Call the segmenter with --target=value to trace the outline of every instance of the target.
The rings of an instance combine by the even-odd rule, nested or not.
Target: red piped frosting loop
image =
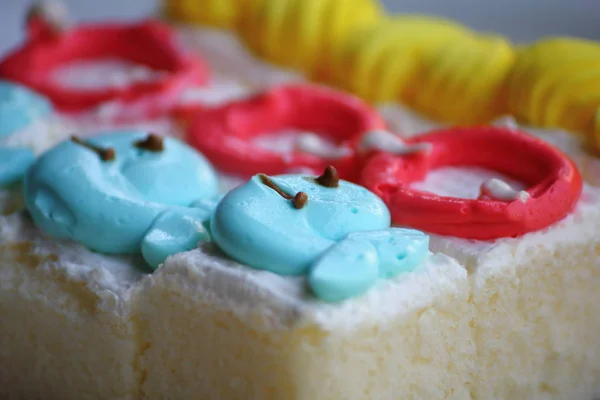
[[[471,128],[458,128],[436,131],[409,141],[406,144],[424,142],[431,143],[431,150],[403,156],[380,152],[370,158],[361,173],[361,183],[382,198],[389,208],[395,224],[411,227],[437,234],[483,240],[517,236],[544,228],[565,217],[577,203],[582,190],[582,181],[579,171],[573,162],[557,149],[534,137],[517,131],[494,127],[475,127]],[[424,179],[430,170],[447,166],[464,166],[481,167],[496,171],[519,180],[529,186],[526,190],[530,197],[525,200],[500,201],[483,196],[478,199],[468,199],[440,196],[427,192],[411,189],[410,184]]]
[[[321,171],[329,165],[333,165],[343,179],[356,180],[359,171],[357,157],[356,144],[364,132],[384,128],[384,123],[377,113],[357,98],[329,89],[314,85],[287,85],[275,88],[250,98],[233,102],[218,108],[200,110],[190,124],[188,131],[189,141],[199,150],[220,170],[227,173],[244,176],[250,176],[261,172],[271,175],[282,174],[302,169]],[[288,155],[258,146],[253,140],[261,135],[279,132],[285,130],[294,130],[310,132],[333,141],[340,147],[348,149],[348,154],[334,159],[296,149]]]
[[[0,77],[20,82],[49,97],[57,107],[67,112],[79,112],[106,102],[115,101],[128,105],[141,102],[144,116],[151,117],[162,113],[174,107],[180,94],[187,86],[204,84],[208,78],[208,70],[204,63],[187,53],[177,44],[175,34],[168,26],[157,21],[149,21],[133,24],[125,24],[119,23],[82,25],[72,28],[58,29],[39,17],[35,16],[28,21],[29,38],[25,45],[11,54],[0,63]],[[103,59],[117,59],[142,65],[164,73],[162,77],[149,81],[135,82],[118,87],[110,86],[98,89],[67,88],[52,79],[52,73],[63,64],[76,61],[102,60]]]

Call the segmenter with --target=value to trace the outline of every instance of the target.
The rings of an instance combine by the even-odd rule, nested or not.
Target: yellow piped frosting
[[[515,61],[515,51],[507,40],[498,36],[464,36],[446,45],[424,53],[418,75],[413,79],[414,85],[406,96],[405,101],[417,110],[442,121],[458,124],[472,124],[485,123],[506,112],[505,89],[505,81]]]
[[[591,134],[597,131],[597,110],[600,105],[600,44],[580,39],[568,38],[549,38],[532,44],[520,50],[509,84],[509,111],[525,122],[537,126],[563,128],[577,133]]]
[[[337,52],[331,53],[329,58],[325,58],[329,75],[329,83],[350,91],[369,101],[377,102],[401,100],[403,93],[411,83],[413,76],[417,70],[421,55],[425,52],[440,48],[454,39],[467,35],[467,30],[459,25],[446,20],[416,15],[406,15],[382,20],[377,24],[355,31],[340,47]]]
[[[261,0],[253,3],[247,10],[247,14],[240,20],[239,29],[242,38],[255,53],[275,63],[303,71],[312,77],[320,67],[323,58],[329,53],[352,32],[362,27],[377,22],[382,15],[382,9],[377,0]]]
[[[245,8],[251,0],[168,0],[164,2],[164,12],[168,18],[182,22],[212,26],[223,28],[231,28],[236,25],[241,15],[243,15]]]

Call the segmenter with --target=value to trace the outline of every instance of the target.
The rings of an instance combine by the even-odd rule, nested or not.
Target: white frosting
[[[159,135],[176,137],[180,139],[184,138],[184,128],[176,121],[166,118],[159,118],[151,120],[146,120],[135,122],[128,122],[118,123],[106,121],[97,121],[91,114],[86,114],[69,119],[69,123],[80,136],[91,136],[116,130],[126,130],[128,129],[146,131],[150,133],[154,133]]]
[[[523,190],[516,190],[513,188],[506,182],[500,179],[492,178],[485,181],[481,186],[481,190],[482,194],[486,195],[494,199],[508,202],[510,201],[519,200],[525,203],[531,196],[527,191]]]
[[[503,238],[491,241],[483,241],[464,239],[446,236],[431,235],[431,251],[438,251],[458,259],[461,263],[470,268],[480,264],[485,260],[494,260],[494,264],[501,265],[510,264],[507,260],[515,258],[515,262],[521,262],[525,258],[531,256],[531,250],[537,251],[544,249],[551,249],[559,243],[564,244],[584,244],[595,238],[600,230],[598,222],[600,218],[600,189],[585,185],[583,193],[574,211],[564,218],[547,228],[537,231],[528,233],[518,238]]]
[[[314,133],[303,133],[298,136],[296,142],[296,148],[303,152],[309,153],[322,158],[333,160],[345,157],[351,154],[352,150],[349,147],[335,146],[329,141]]]
[[[121,88],[136,83],[158,80],[167,74],[163,71],[153,70],[146,66],[118,59],[98,59],[92,60],[75,61],[63,64],[54,70],[52,74],[51,79],[62,86],[69,89],[92,90],[111,88]]]
[[[387,131],[378,130],[366,133],[363,138],[361,144],[361,151],[378,150],[382,150],[399,155],[407,155],[422,152],[430,152],[432,148],[432,145],[428,143],[419,143],[407,145],[399,136]]]
[[[497,172],[482,168],[470,167],[443,167],[429,172],[424,180],[410,185],[414,189],[429,192],[442,196],[446,196],[469,199],[476,199],[480,197],[482,184],[487,181],[493,179],[498,179],[508,183],[511,187],[520,190],[525,187],[522,183]]]
[[[443,126],[443,124],[429,119],[410,109],[400,104],[394,103],[387,103],[378,105],[377,109],[384,119],[389,129],[403,137],[410,137],[425,133],[439,128]]]
[[[71,279],[84,282],[87,287],[114,305],[111,299],[127,299],[130,294],[130,287],[149,273],[141,257],[120,257],[103,255],[89,250],[77,243],[70,241],[49,238],[42,234],[34,225],[26,213],[14,213],[6,216],[0,216],[0,246],[7,246],[18,243],[28,243],[32,245],[28,255],[38,255],[42,256],[53,255],[58,257],[56,262],[39,266],[45,268],[59,268]],[[4,271],[0,267],[0,274]]]
[[[181,39],[186,45],[195,50],[207,61],[214,70],[245,86],[258,90],[289,82],[300,82],[304,80],[301,74],[272,66],[258,59],[251,54],[233,33],[209,28],[187,27],[181,27],[179,30]]]
[[[202,248],[185,253],[178,254],[168,259],[158,274],[166,274],[178,280],[180,285],[201,290],[206,295],[210,294],[219,309],[219,302],[223,308],[230,309],[235,313],[252,315],[257,309],[276,310],[276,314],[269,313],[268,318],[272,318],[273,327],[290,327],[302,320],[315,321],[323,330],[351,330],[369,321],[382,324],[407,312],[424,307],[437,297],[442,289],[466,279],[465,271],[455,261],[441,254],[433,254],[419,267],[412,273],[402,274],[395,278],[381,281],[364,295],[338,304],[329,304],[318,300],[307,291],[305,278],[284,276],[247,267],[230,260],[212,246],[207,245]]]
[[[210,83],[205,87],[194,87],[188,88],[183,92],[180,100],[182,104],[186,105],[201,104],[207,106],[214,107],[222,105],[231,100],[238,100],[246,98],[256,93],[247,86],[216,73],[212,78]]]

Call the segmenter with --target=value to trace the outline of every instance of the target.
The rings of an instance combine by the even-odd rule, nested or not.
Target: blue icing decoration
[[[134,147],[134,143],[147,137],[145,132],[121,131],[88,139],[87,143],[104,148],[114,148],[117,157],[111,161],[103,161],[95,151],[71,141],[64,142],[40,157],[27,173],[24,180],[24,193],[27,206],[36,224],[49,235],[60,238],[66,238],[80,242],[92,250],[111,254],[140,253],[142,242],[153,225],[157,231],[173,224],[168,213],[158,220],[158,216],[167,211],[172,211],[177,215],[210,218],[210,213],[202,210],[191,211],[189,206],[200,199],[210,199],[218,194],[218,183],[214,170],[204,157],[187,145],[173,138],[164,138],[164,151],[155,152]],[[164,254],[165,247],[159,245],[153,252]],[[184,227],[173,236],[187,236]],[[157,241],[153,240],[146,241],[146,248]]]
[[[309,273],[308,279],[309,285],[317,296],[327,301],[339,301],[362,293],[372,286],[378,277],[388,279],[398,275],[403,272],[410,272],[419,265],[428,254],[429,236],[419,231],[399,228],[391,228],[381,231],[377,231],[353,233],[326,252],[324,256],[316,261]]]
[[[341,180],[338,188],[330,188],[318,185],[312,177],[297,175],[283,175],[270,179],[284,195],[266,184],[257,176],[227,194],[219,204],[211,220],[212,236],[217,245],[233,259],[258,269],[264,269],[283,275],[308,274],[308,285],[318,297],[326,301],[340,301],[360,294],[371,288],[379,278],[390,278],[417,267],[428,254],[429,237],[420,231],[390,227],[390,214],[384,203],[375,195],[364,188]],[[302,208],[295,208],[291,198],[299,192],[307,192],[308,200]]]
[[[390,228],[386,230],[375,232],[363,232],[353,233],[348,236],[349,239],[367,241],[375,246],[379,259],[379,276],[382,278],[391,278],[403,272],[408,272],[420,265],[429,248],[429,236],[418,230],[398,228]]]
[[[192,207],[202,210],[207,217],[203,219],[204,223],[204,227],[210,232],[211,231],[210,226],[211,218],[217,206],[220,201],[225,195],[224,193],[218,193],[215,197],[208,199],[203,199],[195,201],[191,204],[191,208]]]
[[[4,148],[0,147],[0,187],[6,187],[14,184],[21,180],[26,171],[35,161],[35,156],[32,150],[25,148]]]
[[[361,294],[371,287],[378,279],[378,270],[379,262],[377,250],[374,245],[366,241],[350,239],[345,239],[331,248],[319,259],[309,273],[308,280],[309,285],[314,293],[323,300],[333,302]]]
[[[210,235],[203,225],[203,221],[207,218],[207,214],[203,210],[191,208],[183,210],[169,210],[164,212],[157,217],[146,235],[142,240],[141,251],[145,260],[152,268],[156,268],[165,261],[168,256],[179,252],[191,250],[197,247],[199,242],[210,240]]]
[[[308,203],[301,209],[295,209],[290,200],[286,200],[274,190],[263,184],[257,175],[245,184],[229,192],[219,204],[211,221],[211,226],[213,238],[220,248],[233,258],[255,268],[268,270],[283,275],[296,275],[305,273],[316,257],[352,232],[384,229],[390,226],[390,214],[384,203],[377,196],[362,187],[341,180],[339,188],[328,188],[316,184],[313,178],[299,175],[284,175],[270,179],[286,193],[293,196],[300,190],[308,194]]]
[[[53,111],[53,108],[50,102],[44,97],[21,85],[10,82],[4,80],[0,80],[0,138],[7,137],[25,128],[37,119],[48,117]]]

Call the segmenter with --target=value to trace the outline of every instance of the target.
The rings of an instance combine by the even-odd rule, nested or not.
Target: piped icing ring
[[[356,98],[323,87],[308,85],[290,85],[279,87],[250,98],[233,102],[219,108],[200,110],[188,128],[188,141],[197,148],[220,170],[227,173],[248,177],[261,172],[271,175],[283,174],[301,168],[319,171],[331,164],[337,168],[342,178],[352,180],[357,172],[356,155],[353,142],[364,132],[385,127],[378,114]],[[300,136],[295,150],[290,154],[284,154],[258,146],[253,140],[261,135],[292,129],[309,132]],[[330,138],[339,145],[336,149],[327,152],[322,137]]]
[[[437,234],[482,240],[516,236],[544,228],[566,216],[576,204],[582,191],[582,179],[577,168],[569,158],[555,148],[541,140],[514,130],[492,127],[475,127],[451,129],[436,131],[406,142],[405,146],[428,145],[424,149],[413,148],[413,152],[395,154],[381,150],[370,158],[361,174],[361,183],[383,199],[390,209],[393,223],[418,229]],[[411,183],[423,180],[431,170],[446,166],[470,166],[491,169],[516,179],[528,185],[526,191],[516,191],[501,181],[491,180],[482,185],[480,199],[465,199],[442,196],[410,188]]]
[[[230,257],[249,266],[283,275],[307,275],[309,286],[319,298],[329,301],[337,301],[360,294],[372,286],[378,278],[389,278],[413,269],[419,265],[428,252],[429,237],[418,231],[403,229],[390,229],[390,214],[384,203],[375,195],[362,187],[339,179],[334,167],[328,167],[320,177],[304,175],[286,175],[270,177],[264,174],[255,175],[246,183],[228,193],[219,204],[212,218],[211,225],[214,241]]]
[[[0,187],[6,187],[18,182],[27,168],[34,162],[34,151],[30,148],[12,145],[12,137],[28,129],[33,125],[49,118],[53,112],[53,108],[49,101],[36,93],[21,85],[0,79]],[[46,133],[42,131],[40,135]]]
[[[127,106],[135,105],[145,117],[152,117],[167,111],[177,103],[179,95],[187,86],[205,83],[208,75],[207,67],[198,59],[185,52],[177,42],[176,37],[171,28],[157,21],[149,21],[133,24],[125,23],[93,24],[57,29],[57,25],[46,13],[38,12],[30,14],[28,24],[30,36],[25,44],[7,57],[0,64],[0,76],[20,82],[49,97],[58,108],[68,112],[78,112],[112,101],[124,103],[124,111],[116,118],[127,119],[128,113]],[[69,88],[52,79],[53,72],[64,64],[76,61],[102,60],[103,59],[117,59],[143,65],[163,74],[153,80],[136,81],[125,85],[93,89]]]
[[[178,140],[140,132],[115,132],[85,140],[74,137],[42,155],[28,171],[24,180],[24,193],[27,207],[35,223],[45,232],[53,237],[70,239],[81,243],[92,250],[110,254],[128,254],[141,253],[152,267],[157,267],[170,254],[196,247],[198,242],[210,238],[204,224],[209,221],[212,210],[206,202],[218,195],[218,182],[212,166],[195,150]]]

